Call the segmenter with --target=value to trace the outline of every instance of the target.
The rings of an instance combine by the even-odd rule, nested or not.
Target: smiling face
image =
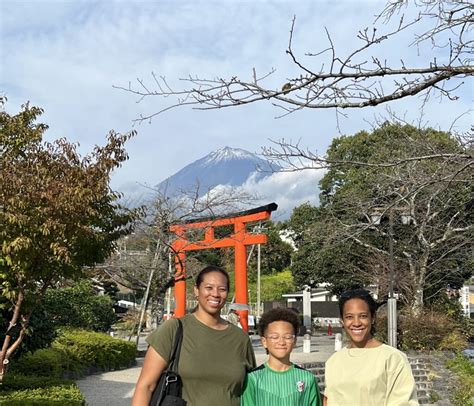
[[[296,343],[296,338],[294,329],[292,324],[286,321],[274,321],[269,324],[262,339],[261,337],[262,344],[269,352],[270,356],[281,361],[288,361],[291,353]]]
[[[227,279],[221,272],[209,272],[204,275],[199,285],[194,287],[194,292],[197,298],[199,305],[199,310],[200,310],[210,315],[219,315],[222,308],[226,302],[228,292],[227,287]]]
[[[348,300],[344,305],[342,322],[344,329],[351,339],[352,347],[364,348],[367,347],[368,343],[372,338],[371,330],[374,319],[370,312],[369,306],[366,301],[358,298]]]

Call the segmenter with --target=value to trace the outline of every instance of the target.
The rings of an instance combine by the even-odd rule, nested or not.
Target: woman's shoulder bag
[[[168,365],[168,366],[162,373],[155,389],[153,392],[149,406],[185,406],[187,402],[181,398],[182,386],[182,380],[178,373],[178,367],[179,359],[183,337],[183,326],[181,320],[177,318],[178,328],[176,333],[174,345]]]

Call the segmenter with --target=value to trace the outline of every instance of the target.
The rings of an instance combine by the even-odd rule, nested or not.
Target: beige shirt
[[[328,406],[413,406],[418,405],[415,381],[406,355],[395,348],[384,344],[374,348],[344,348],[330,357],[326,363],[325,376],[326,386],[325,395],[328,399]]]

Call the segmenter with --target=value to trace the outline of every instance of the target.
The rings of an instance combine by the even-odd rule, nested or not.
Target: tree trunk
[[[414,283],[413,294],[413,301],[411,307],[414,315],[419,316],[421,313],[424,306],[424,293],[423,288],[425,285],[425,281],[427,270],[428,255],[427,253],[422,256],[418,262],[418,267],[416,274],[413,279]]]
[[[6,374],[9,361],[9,358],[13,352],[20,344],[24,336],[24,325],[22,328],[17,339],[11,345],[12,335],[12,329],[16,326],[20,319],[21,311],[21,307],[24,300],[24,295],[23,290],[20,290],[18,296],[17,300],[14,307],[14,311],[8,327],[0,353],[0,384],[2,381]]]
[[[414,300],[412,306],[412,310],[415,316],[416,315],[420,315],[423,308],[423,290],[420,283],[418,283],[418,287],[415,288],[414,296]]]

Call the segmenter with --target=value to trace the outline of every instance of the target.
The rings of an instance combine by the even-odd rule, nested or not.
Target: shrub
[[[4,378],[0,387],[0,394],[3,391],[11,391],[25,389],[29,389],[44,388],[52,386],[69,386],[74,384],[74,382],[70,380],[60,379],[52,377],[38,376],[17,375],[12,373],[8,373]]]
[[[85,400],[74,382],[67,380],[45,377],[14,375],[10,373],[7,375],[2,383],[0,391],[0,405],[16,406],[39,405],[62,405],[81,406],[85,404]]]
[[[50,405],[58,405],[81,406],[85,405],[85,398],[75,384],[67,386],[52,386],[45,388],[40,388],[19,390],[0,392],[0,405],[16,406],[39,405],[43,406]]]
[[[466,346],[467,342],[467,338],[462,327],[458,322],[447,315],[430,310],[425,310],[419,315],[413,315],[407,312],[402,312],[398,318],[398,340],[399,346],[403,351],[412,350],[422,351],[425,350],[452,350],[456,351]],[[386,314],[377,315],[376,335],[379,340],[386,342],[387,334],[387,318]]]
[[[42,376],[56,378],[62,378],[67,371],[74,369],[72,365],[73,361],[67,352],[60,349],[52,348],[47,348],[38,350],[32,353],[28,353],[12,364],[12,372],[19,374],[28,375]]]
[[[88,280],[81,280],[71,287],[54,289],[47,290],[41,309],[46,312],[53,321],[56,326],[66,326],[86,329],[104,332],[110,329],[111,325],[116,321],[116,316],[113,309],[113,300],[107,295],[100,296],[95,293],[93,289],[92,282]]]
[[[56,331],[53,322],[44,309],[38,308],[32,314],[29,321],[29,325],[24,338],[19,348],[14,353],[12,358],[17,359],[22,355],[26,353],[50,346],[56,335]],[[3,342],[11,315],[6,302],[0,298],[0,342]]]
[[[467,344],[466,338],[460,331],[454,330],[456,331],[449,332],[442,340],[439,345],[437,349],[442,350],[446,350],[453,351],[458,353],[465,349]]]
[[[115,369],[132,365],[135,359],[136,353],[136,347],[133,343],[113,338],[105,334],[98,333],[80,330],[66,330],[58,337],[53,344],[53,348],[60,350],[66,351],[70,357],[87,368],[111,369]]]
[[[56,337],[57,335],[53,322],[47,313],[42,309],[40,308],[35,311],[32,314],[29,321],[29,326],[25,337],[18,352],[14,355],[18,357],[27,352],[31,352],[43,348],[49,347]]]
[[[97,333],[80,330],[69,330],[62,332],[53,343],[51,348],[38,350],[33,353],[26,354],[13,364],[11,368],[14,373],[27,375],[31,374],[56,378],[67,376],[75,377],[84,375],[89,370],[103,370],[116,369],[132,365],[136,355],[136,349],[134,344],[126,341],[115,339],[103,333]]]
[[[67,330],[61,332],[54,342],[51,348],[41,349],[24,355],[19,360],[12,364],[11,373],[7,375],[4,382],[0,388],[0,405],[18,406],[33,405],[63,405],[80,406],[85,405],[85,400],[77,387],[73,382],[61,379],[64,376],[79,376],[83,374],[89,369],[112,369],[129,366],[134,362],[136,351],[135,344],[113,338],[105,334],[78,330]]]
[[[455,406],[471,406],[474,395],[474,365],[471,361],[460,355],[459,354],[456,358],[447,362],[447,367],[458,375],[459,379],[459,383],[453,392],[451,400]]]

